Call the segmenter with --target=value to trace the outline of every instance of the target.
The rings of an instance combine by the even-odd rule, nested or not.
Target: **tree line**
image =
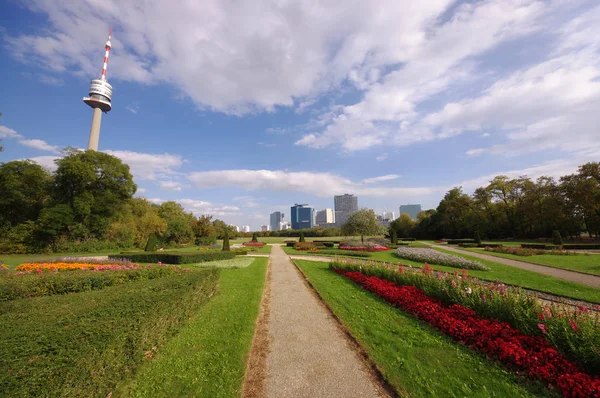
[[[556,229],[562,236],[576,239],[586,236],[598,238],[600,234],[600,162],[591,162],[580,166],[576,173],[560,177],[558,180],[545,175],[534,180],[525,176],[512,179],[506,176],[496,176],[487,186],[478,188],[470,195],[464,193],[461,187],[456,187],[447,192],[436,209],[427,210],[419,213],[415,222],[405,214],[392,222],[391,227],[399,237],[414,237],[418,239],[461,238],[472,238],[477,231],[485,239],[526,238],[550,238]]]
[[[143,198],[133,197],[137,189],[128,166],[118,158],[99,152],[67,149],[64,156],[56,161],[57,169],[52,173],[30,160],[18,160],[0,164],[0,253],[79,252],[114,249],[144,248],[150,236],[154,235],[164,247],[192,244],[210,244],[223,237],[226,233],[232,238],[236,236],[235,229],[209,215],[197,217],[183,209],[181,205],[172,201],[154,204]]]

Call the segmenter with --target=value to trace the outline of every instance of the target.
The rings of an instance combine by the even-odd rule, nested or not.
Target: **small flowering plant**
[[[482,270],[487,270],[491,269],[479,262],[472,260],[468,260],[462,257],[443,253],[430,248],[404,247],[400,247],[395,250],[395,255],[401,258],[419,262],[425,262],[433,264],[446,266],[465,269]]]

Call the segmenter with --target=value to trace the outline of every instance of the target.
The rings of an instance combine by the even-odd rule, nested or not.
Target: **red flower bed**
[[[243,246],[258,247],[262,247],[266,244],[265,243],[254,241],[249,241],[251,242],[247,242],[243,243]]]
[[[345,250],[363,251],[372,252],[385,251],[390,250],[390,248],[383,246],[378,245],[368,246],[352,246],[340,245],[338,249]]]
[[[600,397],[600,378],[583,372],[579,366],[568,360],[548,343],[544,338],[536,336],[528,336],[513,328],[509,324],[495,320],[478,317],[473,310],[456,304],[450,306],[444,305],[441,301],[428,297],[419,289],[413,286],[399,286],[395,283],[375,277],[368,277],[359,272],[352,272],[336,269],[337,273],[343,275],[392,304],[428,323],[461,343],[497,359],[507,366],[516,370],[524,371],[531,377],[539,380],[543,383],[555,386],[566,397]]]

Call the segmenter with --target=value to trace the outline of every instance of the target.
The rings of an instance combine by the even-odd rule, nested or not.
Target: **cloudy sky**
[[[577,165],[600,157],[600,4],[597,0],[361,1],[214,0],[178,2],[155,0],[8,0],[0,3],[0,75],[2,79],[0,102],[0,137],[5,148],[0,161],[30,158],[50,168],[64,146],[86,147],[92,112],[81,100],[88,90],[90,79],[99,77],[108,27],[113,27],[113,43],[107,76],[114,88],[112,112],[103,116],[99,150],[118,156],[130,165],[141,195],[155,201],[176,200],[197,214],[210,213],[230,223],[259,227],[273,210],[286,210],[297,201],[319,208],[333,207],[333,195],[349,192],[359,195],[359,206],[398,212],[399,204],[420,203],[426,208],[435,207],[447,189],[459,185],[469,192],[496,175],[558,176],[575,171]]]

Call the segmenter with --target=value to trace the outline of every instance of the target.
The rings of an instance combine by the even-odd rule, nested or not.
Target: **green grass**
[[[194,264],[189,264],[193,266],[205,268],[205,267],[226,268],[245,268],[249,266],[254,261],[254,257],[240,256],[235,257],[237,258],[226,260],[222,260],[206,262]]]
[[[106,397],[120,381],[132,375],[146,357],[162,350],[163,345],[192,314],[210,298],[217,286],[219,271],[205,269],[157,279],[132,282],[96,291],[9,301],[0,303],[0,381],[2,396],[36,397],[91,396]]]
[[[594,254],[585,255],[587,254],[567,255],[568,256],[545,254],[524,257],[510,254],[490,252],[480,249],[463,248],[463,249],[471,252],[484,254],[504,258],[522,261],[559,268],[587,273],[596,275],[600,275],[600,255]]]
[[[269,243],[258,250],[257,253],[263,253],[270,254],[271,252],[272,247]]]
[[[487,271],[469,270],[467,274],[481,279],[492,281],[500,281],[510,284],[572,298],[585,300],[596,303],[600,303],[600,290],[592,287],[572,282],[526,270],[453,252],[437,248],[435,249],[448,254],[461,256],[468,259],[478,261],[488,266],[491,270]],[[396,257],[393,250],[385,252],[380,252],[374,253],[373,257],[375,260],[417,266],[422,266],[424,264],[403,259]],[[451,272],[457,271],[456,268],[434,265],[433,269]]]
[[[384,376],[402,396],[419,397],[431,396],[450,397],[474,396],[479,397],[511,397],[554,396],[538,384],[525,382],[515,375],[464,347],[456,344],[432,328],[393,307],[374,295],[356,286],[350,281],[330,271],[327,263],[298,260],[296,262],[316,289],[350,332],[361,344]]]
[[[250,348],[265,280],[265,275],[268,259],[264,258],[256,258],[253,264],[243,269],[222,269],[218,293],[190,319],[189,323],[170,341],[159,350],[158,357],[142,366],[134,379],[120,386],[115,396],[128,396],[143,397],[158,396],[239,397],[244,375],[247,356]]]

